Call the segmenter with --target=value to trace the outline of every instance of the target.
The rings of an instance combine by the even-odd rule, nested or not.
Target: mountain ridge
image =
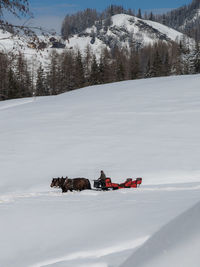
[[[106,27],[102,26],[102,27],[97,26],[98,23],[78,34],[71,36],[66,43],[66,46],[69,48],[76,47],[83,48],[83,42],[92,46],[94,50],[99,49],[99,46],[106,47],[110,49],[114,48],[115,46],[122,47],[126,46],[128,48],[133,47],[139,49],[147,45],[150,45],[160,41],[163,41],[168,43],[173,42],[179,42],[185,38],[188,38],[184,34],[166,26],[154,21],[146,20],[138,18],[132,15],[124,14],[118,14],[111,17],[111,25]],[[193,42],[191,38],[188,39],[191,46]],[[83,38],[87,38],[87,40]]]

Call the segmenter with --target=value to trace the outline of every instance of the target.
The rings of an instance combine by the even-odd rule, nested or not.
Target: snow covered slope
[[[23,54],[28,61],[30,70],[32,70],[34,75],[36,75],[37,68],[39,67],[40,63],[45,67],[47,67],[50,62],[50,56],[53,50],[56,50],[59,54],[59,52],[63,52],[63,49],[53,49],[52,46],[52,42],[50,42],[51,36],[47,37],[42,36],[38,36],[39,43],[35,42],[36,48],[35,47],[33,42],[27,37],[21,37],[15,36],[13,37],[10,33],[0,30],[0,52],[2,51],[7,54],[12,53],[16,55],[20,53]],[[56,42],[61,42],[62,44],[62,41],[60,41],[60,37],[56,36],[58,37],[55,37]],[[44,49],[38,49],[39,45],[45,45]]]
[[[200,189],[199,142],[199,133],[200,93],[199,89],[200,75],[160,78],[132,81],[89,87],[57,96],[12,100],[0,102],[0,239],[0,266],[7,267],[45,267],[118,267],[140,246],[163,226],[199,201]],[[115,181],[122,182],[125,178],[142,176],[144,181],[140,189],[128,189],[110,192],[87,191],[62,194],[60,190],[49,188],[52,177],[62,176],[77,177],[82,176],[91,179],[98,178],[101,169]]]
[[[0,30],[0,51],[2,51],[6,53],[10,53],[11,52],[15,54],[21,53],[31,62],[39,61],[44,63],[47,61],[48,53],[47,49],[46,49],[43,51],[39,51],[35,49],[32,49],[29,45],[28,39],[24,38],[18,38],[17,36],[13,37],[10,33]]]
[[[188,76],[138,80],[90,87],[74,91],[57,96],[36,98],[29,102],[31,98],[27,100],[12,100],[0,103],[0,123],[1,127],[0,138],[1,155],[0,164],[1,173],[4,178],[1,185],[0,192],[28,189],[34,186],[42,186],[47,187],[52,176],[78,176],[82,175],[92,179],[99,176],[99,169],[104,169],[107,174],[120,181],[122,177],[145,176],[145,184],[171,183],[185,180],[198,181],[200,173],[198,157],[199,131],[198,119],[200,110],[199,106],[200,96],[199,87],[200,75]],[[13,181],[13,177],[18,179]]]

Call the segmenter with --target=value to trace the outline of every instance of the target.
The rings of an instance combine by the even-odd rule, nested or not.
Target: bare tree
[[[0,29],[7,31],[7,32],[11,33],[11,36],[1,38],[0,40],[5,39],[11,38],[13,35],[17,35],[22,37],[23,36],[29,37],[30,40],[39,43],[39,40],[36,31],[40,31],[42,35],[49,35],[50,31],[43,30],[42,27],[37,27],[28,25],[28,22],[33,18],[33,14],[30,12],[29,5],[29,1],[27,0],[0,0]],[[19,19],[24,18],[23,23],[18,25],[16,25],[8,21],[5,16],[5,12],[10,15],[14,16],[14,17]],[[55,32],[51,32],[52,35]]]
[[[23,27],[25,31],[26,29],[25,25],[20,26],[16,25],[14,25],[7,20],[4,15],[5,11],[13,15],[13,16],[18,18],[25,17],[31,18],[32,16],[32,15],[29,10],[29,5],[28,0],[0,0],[0,28],[8,31],[14,33],[17,31],[21,30],[22,26]]]

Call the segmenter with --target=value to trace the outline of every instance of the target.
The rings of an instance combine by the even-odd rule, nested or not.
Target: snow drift
[[[165,267],[172,266],[181,267],[196,266],[200,261],[199,248],[200,250],[200,229],[199,225],[200,217],[200,202],[173,220],[168,224],[164,226],[161,230],[157,232],[142,246],[123,264],[122,263],[121,267]]]

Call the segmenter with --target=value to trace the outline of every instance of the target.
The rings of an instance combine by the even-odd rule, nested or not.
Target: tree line
[[[33,95],[34,89],[33,80],[31,76],[31,72],[29,68],[28,69],[28,65],[27,61],[21,53],[17,54],[19,55],[14,55],[10,54],[0,53],[0,100],[3,100],[16,98],[29,97]]]
[[[87,46],[83,54],[78,50],[68,50],[60,54],[59,54],[54,51],[51,56],[51,62],[47,72],[40,66],[37,73],[36,91],[36,95],[40,95],[57,94],[88,86],[121,81],[145,78],[196,73],[200,73],[200,52],[198,44],[195,51],[191,52],[181,44],[171,43],[171,45],[161,41],[155,44],[147,46],[137,51],[134,47],[130,49],[122,48],[117,46],[110,50],[106,48],[102,50],[98,58],[96,56],[92,51],[90,46]]]
[[[0,100],[25,97],[36,96],[56,95],[62,93],[87,86],[129,80],[154,77],[200,73],[200,51],[198,43],[196,43],[196,49],[191,51],[181,42],[178,44],[174,42],[168,44],[161,41],[153,45],[149,45],[140,49],[120,47],[116,46],[112,49],[103,48],[98,58],[89,44],[82,53],[77,49],[67,49],[60,53],[53,50],[50,55],[48,68],[40,64],[36,72],[30,68],[30,64],[20,52],[18,55],[6,54],[0,53]]]

